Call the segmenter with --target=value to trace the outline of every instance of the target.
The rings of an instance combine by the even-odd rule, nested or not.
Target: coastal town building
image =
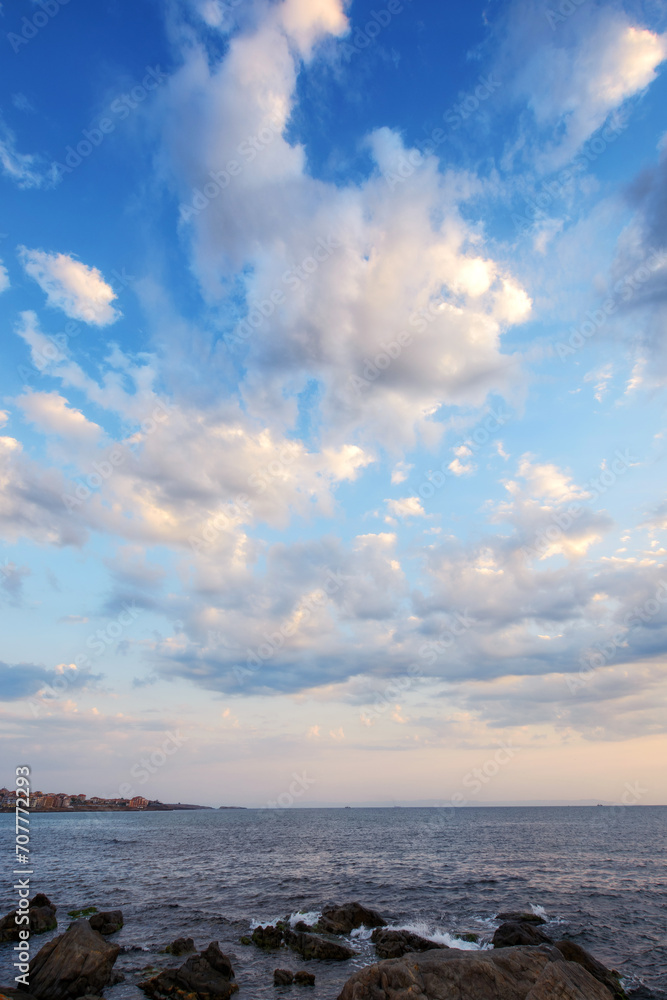
[[[88,798],[83,792],[71,795],[64,792],[52,793],[45,793],[40,790],[30,794],[30,809],[34,811],[59,810],[57,811],[76,810],[88,811],[111,810],[117,811],[127,809],[135,810],[152,809],[160,810],[175,808],[192,808],[192,807],[168,806],[157,800],[150,800],[138,794],[130,799],[119,797],[107,798],[100,796],[92,796]],[[0,810],[7,811],[16,809],[16,791],[3,786],[0,790]]]

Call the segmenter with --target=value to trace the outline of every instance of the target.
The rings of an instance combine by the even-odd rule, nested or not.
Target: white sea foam
[[[258,920],[259,919],[252,919],[250,922],[250,930],[252,931],[259,927],[265,928],[269,926],[275,926],[276,923],[284,918],[281,916],[276,917]]]
[[[298,911],[292,914],[289,919],[290,926],[294,928],[297,923],[301,921],[308,925],[313,925],[317,923],[321,916],[321,911]]]
[[[531,911],[537,916],[539,916],[546,920],[548,919],[546,910],[541,905],[531,904]]]
[[[350,934],[350,938],[355,939],[362,941],[370,940],[371,936],[374,930],[363,925],[358,928],[353,929]]]
[[[490,946],[485,943],[464,941],[452,933],[438,929],[433,925],[420,921],[389,925],[388,930],[405,930],[419,935],[437,944],[442,944],[455,949],[476,951],[485,949]]]

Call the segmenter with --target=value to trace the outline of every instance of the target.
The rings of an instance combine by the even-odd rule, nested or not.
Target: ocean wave
[[[435,925],[422,921],[411,921],[413,922],[393,923],[388,925],[387,929],[409,931],[437,944],[442,944],[454,949],[475,951],[488,949],[491,944],[484,942],[473,942],[463,940],[454,933],[436,928]]]

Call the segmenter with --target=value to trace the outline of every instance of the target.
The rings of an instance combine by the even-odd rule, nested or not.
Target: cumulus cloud
[[[510,327],[530,317],[532,301],[508,262],[486,252],[479,228],[463,220],[469,203],[483,188],[471,174],[440,170],[436,158],[426,158],[407,183],[393,184],[392,173],[409,152],[398,134],[384,127],[368,138],[375,169],[363,184],[334,185],[310,177],[303,148],[287,141],[284,134],[294,104],[299,57],[311,58],[313,38],[342,34],[346,24],[340,3],[324,2],[275,4],[268,16],[234,36],[225,59],[212,65],[203,46],[188,45],[182,67],[173,77],[164,104],[164,140],[180,197],[182,226],[202,292],[229,331],[213,348],[213,365],[235,351],[245,370],[240,389],[250,411],[287,424],[296,417],[296,396],[315,379],[320,390],[318,407],[326,443],[337,442],[361,430],[363,441],[376,440],[395,449],[414,443],[418,435],[434,443],[441,432],[436,416],[444,405],[481,405],[490,391],[513,394],[523,382],[520,355],[503,352],[502,339]],[[246,296],[247,313],[230,317],[229,296],[240,284]],[[228,164],[233,164],[234,176],[225,177]]]
[[[116,298],[116,294],[97,268],[88,266],[68,254],[52,253],[20,247],[19,252],[20,259],[27,274],[35,280],[46,294],[48,304],[63,311],[70,317],[97,326],[106,326],[116,321],[122,314],[111,305]]]
[[[30,663],[8,664],[0,661],[0,683],[1,701],[13,701],[37,696],[46,689],[51,691],[59,689],[55,686],[63,678],[63,669],[50,669],[43,666]],[[78,670],[73,666],[66,669],[68,691],[81,689],[91,682],[99,679],[98,675],[92,675],[88,670]]]
[[[414,496],[397,499],[389,499],[385,500],[386,506],[390,516],[401,519],[418,518],[425,517],[426,515],[419,497]]]
[[[57,392],[44,392],[28,391],[16,399],[16,405],[21,409],[28,420],[46,434],[58,435],[70,444],[83,445],[96,444],[104,432],[100,426],[88,420],[81,411],[70,407],[67,400]]]
[[[658,34],[636,23],[616,5],[580,7],[573,17],[562,17],[562,23],[549,24],[549,17],[559,17],[558,12],[531,0],[522,0],[512,5],[500,60],[503,74],[510,77],[512,93],[522,102],[527,102],[542,138],[538,148],[528,130],[515,148],[529,150],[540,171],[556,170],[572,159],[587,141],[631,98],[639,94],[654,81],[660,66],[667,56],[667,34]]]
[[[10,281],[8,272],[6,268],[0,260],[0,293],[7,290],[10,286]]]

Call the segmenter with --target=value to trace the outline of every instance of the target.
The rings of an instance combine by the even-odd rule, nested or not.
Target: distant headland
[[[85,794],[47,793],[37,791],[30,794],[30,812],[88,812],[111,811],[164,811],[210,809],[214,807],[193,804],[175,803],[164,803],[158,800],[150,800],[142,796],[135,796],[131,798],[107,798],[96,796],[88,798]],[[14,811],[16,803],[16,791],[0,787],[0,811],[5,812]],[[220,806],[221,809],[245,808],[235,806]]]

